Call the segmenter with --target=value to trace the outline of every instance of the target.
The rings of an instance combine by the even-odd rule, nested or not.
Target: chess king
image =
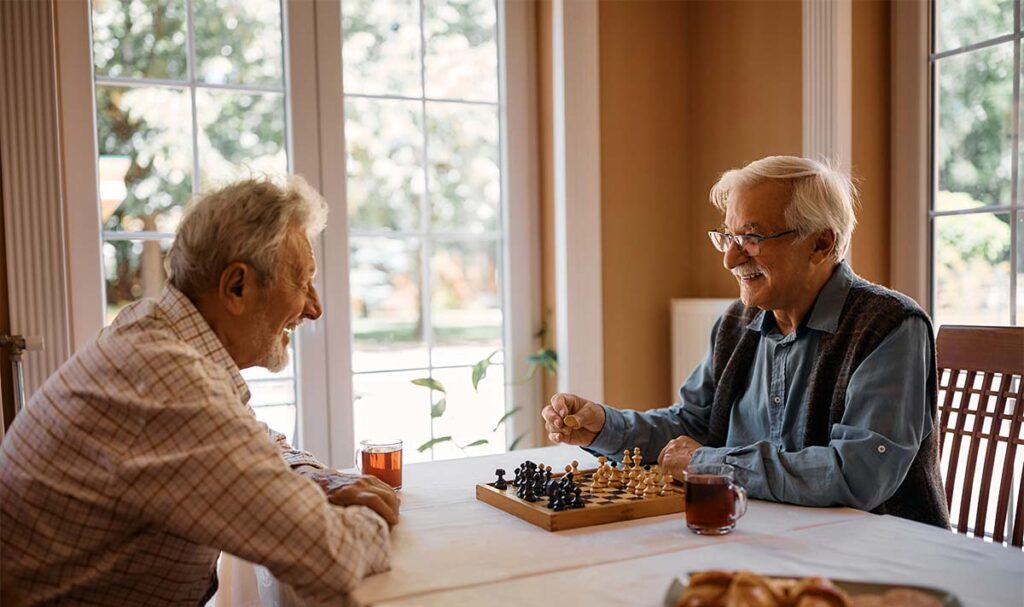
[[[935,350],[931,319],[911,298],[858,277],[845,259],[855,225],[855,191],[848,174],[830,165],[799,157],[771,156],[724,173],[710,191],[710,200],[723,214],[722,226],[709,232],[711,243],[723,256],[723,264],[739,284],[740,296],[713,325],[706,356],[680,387],[677,404],[643,412],[615,408],[572,394],[555,394],[542,413],[550,440],[584,447],[590,452],[612,457],[637,444],[678,480],[689,463],[726,463],[734,466],[737,479],[752,497],[807,506],[848,506],[949,528],[949,519],[939,474]]]

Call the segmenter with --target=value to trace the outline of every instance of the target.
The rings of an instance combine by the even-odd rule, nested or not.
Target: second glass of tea
[[[745,489],[735,482],[735,472],[732,466],[727,464],[691,464],[684,472],[685,498],[687,527],[696,533],[704,535],[720,535],[730,533],[735,527],[736,521],[747,512],[747,495]]]
[[[360,442],[361,447],[357,450],[356,459],[362,473],[376,477],[396,490],[401,489],[402,485],[402,440],[364,440]]]

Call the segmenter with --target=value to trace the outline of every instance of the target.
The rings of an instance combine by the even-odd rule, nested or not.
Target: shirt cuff
[[[604,410],[605,416],[604,426],[592,442],[586,449],[606,455],[614,455],[621,452],[624,441],[626,425],[625,416],[617,409],[605,405],[601,405]]]
[[[709,447],[701,447],[695,451],[690,461],[691,464],[718,464],[729,463],[726,458],[734,448],[726,447],[721,447],[717,448]]]

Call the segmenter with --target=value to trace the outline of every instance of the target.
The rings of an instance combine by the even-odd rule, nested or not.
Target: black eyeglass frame
[[[712,230],[708,231],[708,235],[715,249],[725,254],[734,245],[750,255],[755,256],[760,253],[760,246],[763,241],[777,239],[797,232],[796,228],[769,235],[749,234],[733,234],[719,230]],[[724,249],[719,247],[718,242],[718,238],[724,238],[724,242],[728,243]],[[756,252],[752,252],[747,249],[748,244],[756,246]]]

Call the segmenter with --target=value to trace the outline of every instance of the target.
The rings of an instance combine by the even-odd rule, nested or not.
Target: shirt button
[[[781,397],[777,396],[776,396],[772,399],[775,404],[779,404],[781,401],[782,400]]]
[[[886,448],[885,445],[879,445],[877,448],[878,453],[883,454],[886,452]]]

